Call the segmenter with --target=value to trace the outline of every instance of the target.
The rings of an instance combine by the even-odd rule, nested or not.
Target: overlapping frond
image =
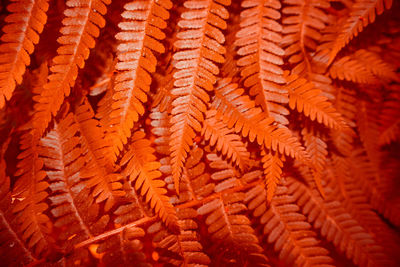
[[[150,141],[144,138],[145,134],[140,131],[136,131],[132,137],[130,148],[121,160],[121,166],[125,166],[124,174],[129,177],[130,182],[134,182],[135,188],[138,192],[140,190],[141,195],[146,198],[146,202],[150,203],[151,208],[153,208],[166,225],[173,230],[177,230],[177,219],[176,214],[169,200],[169,198],[166,194],[166,189],[164,188],[165,182],[159,179],[161,175],[159,169],[161,165],[156,159],[154,155],[154,150],[150,145]]]
[[[177,70],[174,74],[174,87],[171,93],[176,97],[172,103],[171,133],[170,148],[172,160],[172,170],[176,190],[179,192],[179,181],[185,159],[195,136],[195,131],[201,132],[201,123],[204,119],[204,114],[209,98],[207,91],[212,91],[219,69],[216,63],[224,63],[224,57],[225,49],[222,45],[226,39],[220,30],[226,29],[227,25],[225,21],[229,16],[228,12],[224,6],[230,5],[230,0],[202,1],[198,0],[196,1],[185,1],[184,5],[185,9],[178,24],[181,30],[177,35],[177,39],[173,45],[179,50],[172,56],[175,61],[174,66]]]
[[[354,129],[355,125],[355,120],[357,112],[357,108],[355,104],[357,100],[356,97],[356,91],[342,87],[337,87],[334,106],[336,109],[342,116],[345,122],[349,126],[341,130],[331,130],[331,134],[332,140],[336,148],[344,155],[348,155],[352,151],[353,147],[353,143],[356,136],[356,133]]]
[[[399,249],[399,241],[398,237],[391,228],[386,225],[379,217],[370,203],[368,198],[363,191],[357,174],[355,174],[352,165],[355,164],[350,156],[346,158],[336,155],[332,155],[332,164],[327,168],[332,168],[336,176],[333,177],[325,176],[327,183],[327,194],[329,199],[333,197],[340,200],[346,210],[361,226],[367,230],[378,243],[378,244],[386,248],[386,254],[391,256],[392,258],[396,258],[396,253]],[[341,180],[340,184],[336,181]]]
[[[377,244],[369,233],[366,232],[343,208],[338,201],[330,200],[325,201],[320,197],[318,193],[312,191],[301,183],[293,179],[289,179],[288,183],[289,193],[295,198],[297,203],[302,209],[304,214],[307,215],[309,222],[313,223],[316,228],[320,229],[321,235],[325,237],[328,241],[333,242],[335,246],[345,253],[348,258],[353,260],[354,263],[361,266],[390,266],[391,262],[387,259],[382,247]]]
[[[156,248],[160,255],[160,258],[163,263],[171,264],[175,266],[208,266],[211,261],[205,252],[203,247],[200,241],[199,228],[196,218],[198,215],[195,209],[183,207],[178,209],[177,208],[178,224],[181,233],[172,233],[163,229],[159,223],[155,224],[148,229],[152,232],[157,232],[153,240],[156,244]],[[183,170],[183,175],[180,181],[180,191],[179,195],[175,194],[171,197],[171,201],[174,206],[183,205],[188,202],[199,199],[202,196],[207,195],[211,192],[203,189],[206,184],[213,189],[212,184],[208,183],[210,179],[209,175],[205,172],[205,165],[202,161],[204,153],[203,150],[195,146],[191,150]],[[174,182],[172,178],[172,170],[169,163],[165,162],[162,168],[163,172],[167,176],[165,180],[168,184],[168,188],[174,191]]]
[[[281,17],[280,11],[281,3],[276,0],[271,1],[253,0],[242,1],[243,12],[241,12],[241,28],[236,35],[237,39],[234,44],[238,46],[237,54],[241,57],[237,62],[238,66],[242,67],[241,74],[244,80],[244,86],[250,88],[250,94],[256,96],[256,103],[261,105],[266,114],[282,124],[289,124],[285,116],[289,114],[288,110],[284,106],[288,101],[287,91],[282,86],[285,82],[282,68],[284,51],[279,45],[282,39],[281,33],[283,28],[278,21]]]
[[[240,132],[245,138],[247,135],[252,143],[256,138],[259,145],[264,144],[266,148],[271,149],[285,155],[298,158],[300,160],[307,161],[307,156],[297,138],[292,135],[290,130],[284,126],[276,127],[274,121],[271,117],[265,117],[265,115],[259,108],[255,107],[255,103],[247,95],[243,95],[244,89],[238,88],[237,84],[230,83],[228,79],[224,79],[219,82],[218,86],[215,90],[216,96],[211,106],[217,110],[217,117],[221,117],[223,121],[227,124],[229,128],[234,128],[236,132]]]
[[[105,205],[104,207],[106,211],[110,210],[117,201],[118,198],[126,195],[122,188],[122,184],[123,176],[112,168],[115,158],[111,151],[112,151],[111,145],[108,139],[106,139],[103,130],[99,126],[99,122],[93,118],[94,115],[88,102],[85,99],[76,109],[73,120],[74,120],[74,127],[78,127],[80,134],[80,144],[85,162],[86,162],[84,167],[80,173],[80,178],[84,180],[87,186],[92,189],[92,193],[98,203],[105,201]]]
[[[368,68],[362,60],[357,57],[345,56],[334,62],[330,68],[329,71],[330,76],[334,79],[344,80],[349,81],[356,83],[375,84],[379,82],[378,80]],[[370,64],[372,63],[367,63]]]
[[[263,232],[267,237],[267,241],[274,244],[274,249],[279,252],[279,258],[283,260],[290,266],[333,266],[333,260],[329,255],[328,250],[320,246],[320,242],[317,238],[317,234],[313,231],[305,216],[299,213],[300,209],[295,202],[295,198],[288,194],[288,190],[285,185],[277,187],[276,195],[273,197],[269,207],[265,205],[267,194],[266,190],[262,186],[258,185],[246,193],[246,201],[249,209],[253,211],[254,216],[259,217],[260,222],[263,226]]]
[[[39,255],[49,251],[51,248],[52,239],[49,235],[52,229],[52,224],[49,218],[44,212],[49,209],[46,201],[48,194],[47,190],[49,185],[46,179],[46,173],[43,169],[43,160],[39,158],[38,147],[38,138],[27,131],[22,137],[20,144],[22,152],[18,157],[19,161],[17,166],[18,170],[15,175],[20,177],[11,196],[18,199],[14,204],[13,211],[16,215],[16,223],[18,226],[18,232],[29,248],[33,250],[36,255]]]
[[[197,266],[202,267],[209,266],[211,259],[203,252],[203,247],[199,241],[198,228],[198,224],[193,220],[197,215],[196,210],[189,208],[178,210],[177,214],[179,219],[178,221],[181,231],[180,235],[172,234],[164,230],[159,231],[154,238],[153,241],[156,245],[157,250],[160,252],[160,259],[164,262],[176,266]],[[159,224],[154,226],[148,230],[154,231],[161,227]]]
[[[78,68],[84,68],[85,62],[89,55],[89,49],[94,48],[95,44],[95,39],[100,35],[100,28],[104,27],[106,22],[103,17],[107,11],[107,5],[112,1],[108,0],[86,0],[82,1],[74,0],[68,0],[66,4],[68,8],[64,13],[63,26],[60,30],[61,36],[57,40],[60,46],[57,50],[57,56],[53,58],[50,69],[51,73],[48,78],[48,81],[40,95],[35,96],[35,112],[33,118],[33,126],[37,131],[39,135],[42,135],[50,123],[52,117],[56,115],[62,104],[65,96],[69,96],[71,89],[74,85],[78,74]]]
[[[288,58],[288,62],[294,65],[292,72],[299,75],[306,73],[310,73],[312,71],[309,52],[315,51],[322,37],[321,31],[324,29],[329,20],[325,10],[330,7],[329,1],[323,0],[304,0],[300,1],[294,0],[286,0],[282,2],[287,6],[283,7],[282,12],[285,16],[282,20],[284,36],[281,43],[285,48],[285,54]]]
[[[49,197],[51,204],[51,214],[56,218],[54,226],[64,230],[57,238],[64,241],[64,248],[70,248],[70,246],[78,243],[92,236],[92,234],[102,232],[109,220],[109,216],[105,215],[98,219],[99,205],[95,203],[84,181],[80,179],[81,173],[85,167],[86,161],[84,149],[80,145],[80,139],[78,135],[79,126],[74,120],[74,114],[70,113],[58,123],[55,123],[53,128],[46,136],[41,139],[39,149],[39,154],[43,160],[52,193]],[[74,227],[67,227],[72,223]]]
[[[268,266],[268,259],[262,253],[263,250],[248,218],[243,214],[247,209],[243,202],[245,195],[243,192],[224,193],[224,191],[237,186],[240,182],[234,169],[225,161],[215,154],[211,153],[206,156],[210,163],[210,167],[216,170],[210,177],[215,181],[216,185],[214,189],[215,192],[222,192],[214,198],[206,202],[197,209],[198,214],[205,215],[205,221],[207,228],[212,240],[216,242],[213,246],[214,250],[218,246],[223,245],[228,251],[226,252],[228,256],[231,249],[236,252],[235,262],[240,265]],[[222,255],[220,265],[224,265],[224,255]]]
[[[392,5],[392,0],[356,0],[352,5],[349,16],[343,18],[339,23],[331,26],[333,28],[329,30],[334,33],[327,35],[327,42],[320,46],[319,49],[326,57],[328,64],[332,63],[339,51],[344,47],[368,25],[374,22],[377,14],[382,14],[385,9],[390,9]]]
[[[139,120],[139,116],[144,114],[144,108],[143,103],[147,101],[147,97],[146,93],[150,90],[150,86],[152,79],[150,74],[155,71],[157,62],[157,55],[165,51],[164,45],[160,42],[165,38],[165,34],[161,31],[167,27],[166,21],[169,17],[168,9],[172,8],[172,2],[168,0],[156,1],[149,0],[145,1],[133,1],[126,4],[122,16],[124,20],[119,24],[120,32],[115,36],[120,42],[117,48],[117,54],[118,62],[115,67],[118,73],[115,77],[115,82],[113,90],[111,109],[109,116],[109,121],[105,123],[108,133],[108,138],[113,142],[114,152],[117,156],[122,149],[123,145],[127,143],[127,138],[131,137],[131,130],[133,127],[133,123]]]
[[[339,114],[328,100],[327,98],[322,95],[320,90],[315,88],[313,83],[308,81],[303,78],[299,78],[296,74],[292,74],[289,76],[287,76],[287,82],[286,87],[289,92],[289,107],[292,109],[297,109],[298,112],[303,112],[305,116],[309,117],[312,121],[316,120],[320,123],[322,123],[326,126],[332,128],[342,128],[344,124],[340,114]]]
[[[400,85],[393,85],[387,99],[383,105],[379,120],[380,122],[380,129],[379,144],[389,144],[394,141],[399,140],[400,132]]]
[[[12,200],[10,190],[10,179],[6,173],[6,163],[4,159],[4,155],[6,146],[3,146],[0,152],[0,234],[0,248],[2,252],[0,255],[0,259],[3,264],[10,266],[17,266],[21,263],[26,265],[36,259],[29,249],[25,245],[22,239],[18,235],[13,225],[15,221],[15,217],[12,211]]]
[[[5,101],[10,99],[17,84],[21,84],[26,67],[30,65],[30,57],[39,41],[39,36],[42,32],[47,21],[47,17],[46,13],[49,7],[48,0],[31,0],[25,1],[13,0],[7,7],[10,13],[5,19],[7,23],[2,29],[3,34],[0,39],[3,42],[0,45],[0,109],[4,107]]]
[[[242,169],[244,169],[248,163],[250,159],[250,154],[247,150],[246,146],[241,140],[240,136],[234,133],[233,129],[228,129],[226,125],[222,121],[217,119],[215,110],[211,110],[206,113],[206,118],[203,124],[202,135],[209,141],[211,146],[216,146],[216,149],[219,151],[229,159],[230,159]]]

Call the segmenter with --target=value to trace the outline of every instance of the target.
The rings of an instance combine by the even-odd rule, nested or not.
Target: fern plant
[[[4,0],[0,6],[0,246],[0,262],[7,266],[398,266],[400,262],[399,130],[400,101],[400,3],[392,0],[244,0],[240,1],[220,0]]]

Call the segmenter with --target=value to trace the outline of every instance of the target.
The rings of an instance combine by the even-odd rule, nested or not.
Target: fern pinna
[[[0,261],[2,266],[372,266],[398,266],[400,246],[399,144],[400,124],[400,2],[388,0],[125,0],[2,0],[0,8]]]

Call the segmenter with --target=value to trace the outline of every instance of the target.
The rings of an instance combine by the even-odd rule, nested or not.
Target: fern
[[[144,132],[135,132],[135,133],[132,139],[131,148],[124,156],[121,160],[121,166],[127,165],[124,170],[124,174],[129,177],[129,181],[134,181],[136,190],[140,189],[141,194],[146,196],[146,202],[149,202],[151,207],[155,210],[166,224],[175,230],[177,227],[177,219],[172,206],[168,201],[168,197],[165,195],[166,191],[163,187],[164,183],[162,180],[157,180],[162,175],[158,170],[160,163],[155,161],[154,150],[150,147],[150,143],[144,137]]]
[[[241,6],[245,8],[241,13],[241,29],[236,35],[238,39],[234,42],[239,48],[236,53],[241,57],[237,62],[238,66],[242,67],[241,74],[244,79],[244,85],[250,88],[250,95],[256,95],[256,103],[262,106],[267,115],[272,117],[277,121],[283,124],[289,123],[284,116],[289,114],[286,108],[281,105],[288,102],[287,92],[280,86],[285,83],[281,66],[284,63],[282,57],[284,53],[283,49],[278,46],[282,39],[281,35],[282,27],[277,21],[281,16],[279,10],[281,6],[280,1],[244,1]]]
[[[117,48],[118,52],[118,62],[115,69],[121,73],[116,74],[112,98],[115,102],[111,104],[110,121],[106,123],[109,139],[112,140],[114,147],[114,152],[117,156],[123,145],[127,143],[127,138],[130,137],[133,126],[133,122],[138,121],[139,115],[143,115],[144,111],[143,103],[147,101],[146,92],[150,90],[151,78],[150,73],[154,72],[157,62],[154,52],[159,53],[163,53],[165,49],[160,40],[164,39],[165,35],[161,30],[167,27],[166,20],[170,17],[167,9],[171,8],[172,4],[169,0],[159,1],[130,2],[124,6],[125,10],[122,14],[124,21],[119,24],[120,32],[115,36],[120,42]],[[146,23],[146,21],[151,21],[151,23]]]
[[[89,49],[95,47],[95,39],[99,34],[99,28],[105,27],[105,21],[103,17],[107,11],[106,4],[110,4],[110,0],[91,0],[83,1],[69,0],[66,4],[69,8],[64,12],[65,16],[62,22],[63,26],[59,32],[63,35],[56,40],[61,45],[57,50],[57,56],[53,58],[51,68],[50,66],[51,73],[48,77],[48,81],[44,87],[40,95],[35,98],[35,113],[33,117],[33,125],[39,135],[42,135],[50,123],[51,117],[56,115],[62,103],[65,96],[69,96],[71,87],[73,87],[78,74],[78,68],[83,68],[89,55]]]
[[[314,84],[302,78],[298,78],[298,76],[294,74],[287,77],[288,84],[286,85],[288,89],[289,93],[289,107],[294,110],[296,107],[298,112],[303,112],[305,116],[310,117],[311,121],[316,119],[319,123],[322,123],[328,127],[333,128],[339,128],[343,127],[342,119],[340,116],[324,96],[320,95],[320,90],[313,88]]]
[[[338,25],[337,34],[334,34],[334,38],[330,37],[332,38],[327,43],[322,45],[319,49],[328,55],[329,62],[328,64],[332,63],[334,59],[340,50],[344,47],[355,37],[369,24],[374,22],[377,14],[379,15],[382,14],[385,9],[390,9],[392,5],[392,0],[356,0],[352,5],[349,16],[342,19],[342,20]]]
[[[134,1],[86,0],[51,1],[43,0],[4,0],[0,6],[0,156],[0,265],[11,266],[361,266],[398,266],[400,234],[399,159],[400,22],[396,16],[400,11],[399,2],[387,0],[322,1],[308,0],[179,0],[138,0]]]
[[[171,149],[173,174],[174,178],[175,188],[179,193],[179,181],[185,159],[195,136],[195,131],[201,131],[201,123],[204,119],[204,114],[209,97],[206,91],[211,91],[216,80],[215,76],[219,73],[218,67],[214,63],[223,63],[224,59],[225,48],[221,45],[225,39],[220,29],[225,29],[227,26],[224,20],[228,18],[228,13],[224,6],[229,5],[230,1],[219,0],[215,2],[211,0],[207,2],[201,1],[186,1],[184,5],[187,10],[181,14],[181,19],[177,25],[183,30],[177,34],[177,39],[174,44],[178,50],[173,57],[176,62],[174,66],[177,70],[174,74],[174,88],[171,92],[175,97],[173,104],[171,123],[171,139],[170,143]]]
[[[42,32],[47,21],[47,17],[46,13],[49,7],[48,0],[43,0],[37,1],[33,0],[27,1],[21,1],[15,0],[6,7],[11,13],[5,20],[8,24],[2,28],[3,34],[0,39],[3,42],[0,46],[0,50],[2,54],[0,61],[0,109],[5,106],[5,101],[10,99],[17,84],[21,84],[26,67],[30,65],[30,56],[34,51],[35,46],[39,41],[39,36]]]

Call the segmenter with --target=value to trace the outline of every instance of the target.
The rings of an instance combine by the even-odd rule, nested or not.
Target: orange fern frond
[[[241,75],[244,79],[244,86],[250,88],[250,95],[256,95],[256,103],[261,105],[267,116],[272,117],[278,122],[284,124],[288,124],[288,120],[284,117],[289,114],[288,110],[281,105],[288,103],[287,91],[281,87],[285,82],[282,67],[284,51],[279,45],[282,39],[281,35],[282,27],[278,21],[281,17],[279,10],[281,6],[280,2],[276,0],[271,1],[251,0],[242,2],[243,11],[241,13],[241,28],[236,35],[237,39],[235,43],[239,48],[236,53],[242,57],[237,61],[237,65],[242,67]]]
[[[269,262],[265,256],[261,254],[262,250],[257,237],[256,237],[247,217],[242,214],[247,209],[243,202],[245,195],[243,192],[236,192],[234,193],[222,194],[218,197],[202,205],[197,211],[199,215],[207,215],[205,221],[208,227],[208,231],[212,239],[219,242],[213,245],[216,246],[224,244],[228,249],[231,248],[238,254],[247,253],[241,257],[243,262],[237,264],[246,265],[246,264],[255,265],[265,265]],[[216,192],[222,191],[234,186],[238,181],[234,174],[227,175],[226,168],[229,165],[214,154],[208,154],[207,157],[211,162],[210,167],[216,167],[220,172],[214,173],[212,179],[219,183],[215,188]]]
[[[330,40],[319,47],[319,50],[328,57],[328,66],[332,63],[339,51],[344,47],[355,37],[369,24],[375,22],[376,14],[381,15],[385,9],[390,9],[392,5],[392,0],[357,0],[352,5],[350,14],[343,20],[337,24],[333,25],[332,27],[334,30],[335,34],[330,34],[333,36],[329,36]]]
[[[316,265],[333,266],[333,260],[329,255],[329,251],[319,245],[320,241],[317,238],[317,234],[311,230],[311,226],[304,215],[299,213],[300,209],[292,196],[288,195],[288,189],[284,186],[279,186],[274,196],[268,209],[263,203],[267,197],[265,189],[258,185],[246,193],[246,202],[248,202],[249,209],[253,210],[255,216],[260,217],[260,221],[263,226],[263,233],[268,236],[267,243],[274,243],[274,247],[276,251],[280,251],[279,258],[283,260],[290,266],[312,266]]]
[[[225,42],[225,38],[221,31],[227,27],[225,20],[230,16],[224,6],[230,5],[230,0],[203,1],[197,0],[194,1],[185,1],[184,5],[186,9],[182,14],[178,25],[181,29],[174,44],[178,50],[173,56],[176,71],[173,76],[175,80],[174,83],[174,88],[171,93],[176,97],[172,103],[171,134],[170,147],[172,162],[172,170],[176,190],[179,192],[179,181],[184,163],[195,136],[195,131],[200,132],[206,106],[209,101],[209,97],[206,91],[212,91],[219,69],[215,63],[224,63],[225,47],[221,45]]]
[[[368,70],[364,62],[363,62],[357,58],[355,58],[348,56],[347,56],[335,61],[331,66],[329,70],[330,76],[334,79],[344,80],[351,81],[355,83],[360,83],[375,84],[379,82],[370,70]],[[367,63],[370,64],[372,63]]]
[[[154,155],[154,150],[150,145],[150,141],[144,138],[145,134],[140,131],[136,131],[132,137],[132,140],[129,151],[125,154],[121,160],[121,166],[126,166],[124,170],[124,174],[129,177],[130,181],[134,182],[136,190],[141,192],[142,196],[146,197],[146,202],[150,203],[151,208],[153,208],[166,225],[171,229],[176,231],[177,227],[177,217],[172,205],[169,201],[169,197],[165,194],[167,189],[163,188],[165,182],[159,179],[161,175],[159,169],[161,165],[156,159]]]
[[[296,180],[291,178],[288,181],[289,194],[293,195],[298,205],[302,208],[305,215],[307,215],[309,221],[313,223],[315,228],[320,229],[321,235],[327,238],[328,241],[332,242],[339,248],[344,251],[349,259],[352,259],[355,264],[362,266],[390,266],[391,264],[386,257],[383,251],[383,248],[376,244],[371,235],[366,232],[341,206],[339,202],[335,201],[327,201],[325,205],[319,194],[314,192]]]
[[[241,140],[240,136],[234,133],[233,129],[228,129],[226,125],[222,121],[217,119],[215,110],[211,110],[206,112],[206,118],[203,124],[202,134],[205,139],[209,141],[211,146],[217,145],[216,146],[217,151],[219,151],[229,159],[232,159],[242,170],[246,167],[250,159],[250,154],[247,150],[246,146]]]
[[[17,265],[16,260],[17,258],[22,256],[22,260],[19,262],[26,265],[30,262],[35,260],[35,256],[31,252],[25,245],[22,239],[18,235],[16,231],[13,226],[13,222],[15,222],[15,217],[12,211],[13,206],[12,201],[10,189],[10,178],[6,174],[6,163],[4,159],[4,154],[6,146],[3,146],[0,152],[0,232],[2,233],[0,237],[0,248],[2,252],[0,255],[0,259],[2,263],[9,266],[13,266]]]
[[[84,157],[85,165],[80,172],[81,177],[89,188],[93,188],[92,193],[96,199],[96,203],[106,201],[104,207],[107,212],[115,204],[118,198],[124,196],[125,193],[122,189],[122,183],[123,177],[121,174],[114,172],[113,166],[114,160],[114,156],[111,152],[111,143],[107,142],[109,140],[101,141],[104,137],[104,132],[98,127],[99,125],[98,121],[93,118],[93,113],[86,99],[84,100],[81,105],[76,108],[70,127],[78,127],[80,134],[80,146],[82,150],[82,157]]]
[[[89,49],[94,48],[95,44],[95,39],[100,35],[100,28],[105,27],[105,20],[103,17],[107,11],[107,5],[112,1],[108,0],[87,0],[83,1],[73,0],[69,0],[65,3],[69,8],[64,12],[65,16],[62,22],[63,26],[59,32],[63,35],[57,39],[60,46],[57,51],[57,56],[53,58],[51,68],[50,66],[51,73],[48,78],[48,81],[40,95],[35,97],[36,103],[34,107],[35,111],[33,118],[33,126],[37,131],[39,135],[42,135],[50,123],[52,116],[55,116],[63,103],[64,97],[69,96],[71,87],[74,86],[78,73],[78,68],[83,68],[89,55]]]
[[[75,119],[79,126],[79,131],[82,137],[84,137],[87,142],[88,147],[83,147],[83,150],[88,150],[93,151],[94,156],[100,163],[100,165],[105,167],[109,171],[113,171],[113,165],[117,159],[113,153],[111,141],[105,138],[105,133],[98,120],[94,119],[94,112],[91,107],[89,103],[87,98],[84,98],[83,102],[76,108],[74,113]]]
[[[322,176],[325,166],[327,159],[328,152],[327,145],[324,140],[320,138],[317,133],[311,130],[311,131],[304,127],[301,133],[304,140],[306,151],[310,157],[311,161],[313,164],[311,171],[313,178],[317,187],[322,195],[324,196],[324,192],[322,186]]]
[[[184,209],[181,209],[177,211],[179,225],[182,233],[178,235],[169,233],[161,230],[157,233],[152,241],[156,244],[156,248],[163,260],[163,261],[175,266],[208,266],[212,260],[203,252],[203,247],[199,241],[199,238],[197,233],[198,224],[193,220],[197,215],[197,211],[191,208]],[[156,228],[160,228],[160,223],[152,226],[150,233],[156,230]]]
[[[312,121],[316,120],[320,123],[322,123],[326,126],[331,128],[338,129],[344,127],[344,122],[340,115],[331,104],[326,97],[322,96],[320,90],[315,88],[313,83],[306,80],[307,79],[299,78],[296,74],[292,74],[289,76],[287,76],[287,84],[286,86],[289,92],[289,107],[295,111],[296,107],[298,112],[303,112],[305,116],[309,117]]]
[[[351,56],[355,59],[361,61],[365,68],[378,78],[384,82],[388,82],[395,81],[400,82],[400,75],[396,71],[396,67],[389,62],[388,62],[383,59],[376,53],[371,50],[363,49],[359,49]]]
[[[270,151],[268,153],[264,150],[261,152],[264,154],[261,160],[263,164],[264,174],[264,180],[267,190],[267,196],[266,200],[270,203],[275,193],[277,187],[280,183],[283,165],[284,161],[284,157],[279,155],[276,151],[275,153]]]
[[[39,158],[38,147],[38,141],[37,136],[34,136],[28,132],[23,135],[20,144],[22,152],[18,157],[19,161],[17,165],[18,170],[15,175],[20,177],[11,196],[17,199],[13,206],[13,211],[16,215],[16,219],[18,226],[18,230],[22,238],[29,248],[33,248],[36,255],[40,255],[51,248],[52,239],[49,235],[52,230],[52,224],[49,218],[44,212],[49,208],[45,201],[48,196],[47,190],[49,185],[45,179],[47,174],[43,169],[43,160]]]
[[[53,192],[49,198],[51,202],[51,213],[56,218],[54,226],[60,229],[68,228],[59,235],[58,239],[64,241],[65,248],[78,243],[83,239],[87,239],[95,233],[102,232],[109,219],[107,214],[98,219],[99,211],[99,205],[95,203],[84,181],[80,179],[80,175],[85,166],[86,160],[84,156],[84,150],[80,145],[80,139],[78,135],[78,125],[74,121],[74,115],[70,113],[58,123],[55,123],[53,129],[44,137],[40,140],[39,153],[47,170],[46,172],[50,183],[49,187]],[[65,227],[73,221],[74,227]]]
[[[286,0],[282,2],[287,5],[282,10],[282,12],[285,16],[282,21],[284,35],[281,43],[285,48],[285,54],[288,58],[289,63],[294,65],[292,72],[301,76],[304,73],[312,73],[312,68],[308,51],[315,51],[319,42],[322,37],[321,31],[324,29],[329,20],[325,10],[330,7],[329,1],[311,0],[293,1],[295,0]]]
[[[13,0],[6,8],[12,13],[5,18],[7,24],[2,28],[3,34],[0,39],[3,43],[0,46],[0,109],[4,107],[5,101],[10,99],[17,84],[21,84],[26,67],[30,65],[30,55],[33,53],[35,46],[39,41],[39,36],[43,30],[47,20],[46,13],[49,7],[48,0],[33,0],[25,1]]]
[[[117,48],[117,54],[118,62],[115,67],[118,73],[115,77],[115,81],[113,92],[109,123],[106,125],[109,137],[112,141],[114,146],[114,153],[118,156],[123,146],[131,135],[131,130],[133,127],[133,123],[139,120],[139,116],[144,114],[145,110],[143,104],[148,99],[146,94],[150,89],[150,85],[152,81],[150,74],[156,70],[157,59],[155,54],[162,53],[166,50],[161,42],[166,37],[162,30],[168,26],[166,21],[169,17],[168,9],[172,8],[172,2],[168,0],[156,1],[133,1],[125,5],[122,15],[124,19],[119,25],[120,31],[116,36],[120,43]],[[146,22],[151,20],[151,24]]]
[[[348,126],[342,130],[332,130],[331,133],[332,140],[336,148],[344,155],[348,155],[353,149],[353,144],[356,133],[354,129],[355,125],[355,120],[357,112],[357,108],[355,104],[357,100],[356,97],[356,91],[341,87],[337,87],[336,101],[334,105],[337,110],[342,116]]]
[[[215,91],[215,98],[211,106],[217,110],[217,117],[221,117],[230,129],[234,127],[235,132],[241,132],[244,137],[248,137],[252,143],[256,138],[259,145],[264,144],[266,148],[271,149],[285,155],[298,158],[300,160],[307,161],[307,156],[304,149],[298,141],[296,137],[294,137],[289,129],[283,126],[278,127],[274,125],[274,119],[270,117],[266,118],[264,114],[247,95],[243,95],[244,91],[235,84],[230,83],[228,78],[220,81]]]
[[[399,140],[400,126],[400,85],[396,84],[390,87],[390,92],[386,100],[383,105],[379,120],[380,124],[380,129],[379,144],[383,145],[384,144],[389,144],[395,140]]]

